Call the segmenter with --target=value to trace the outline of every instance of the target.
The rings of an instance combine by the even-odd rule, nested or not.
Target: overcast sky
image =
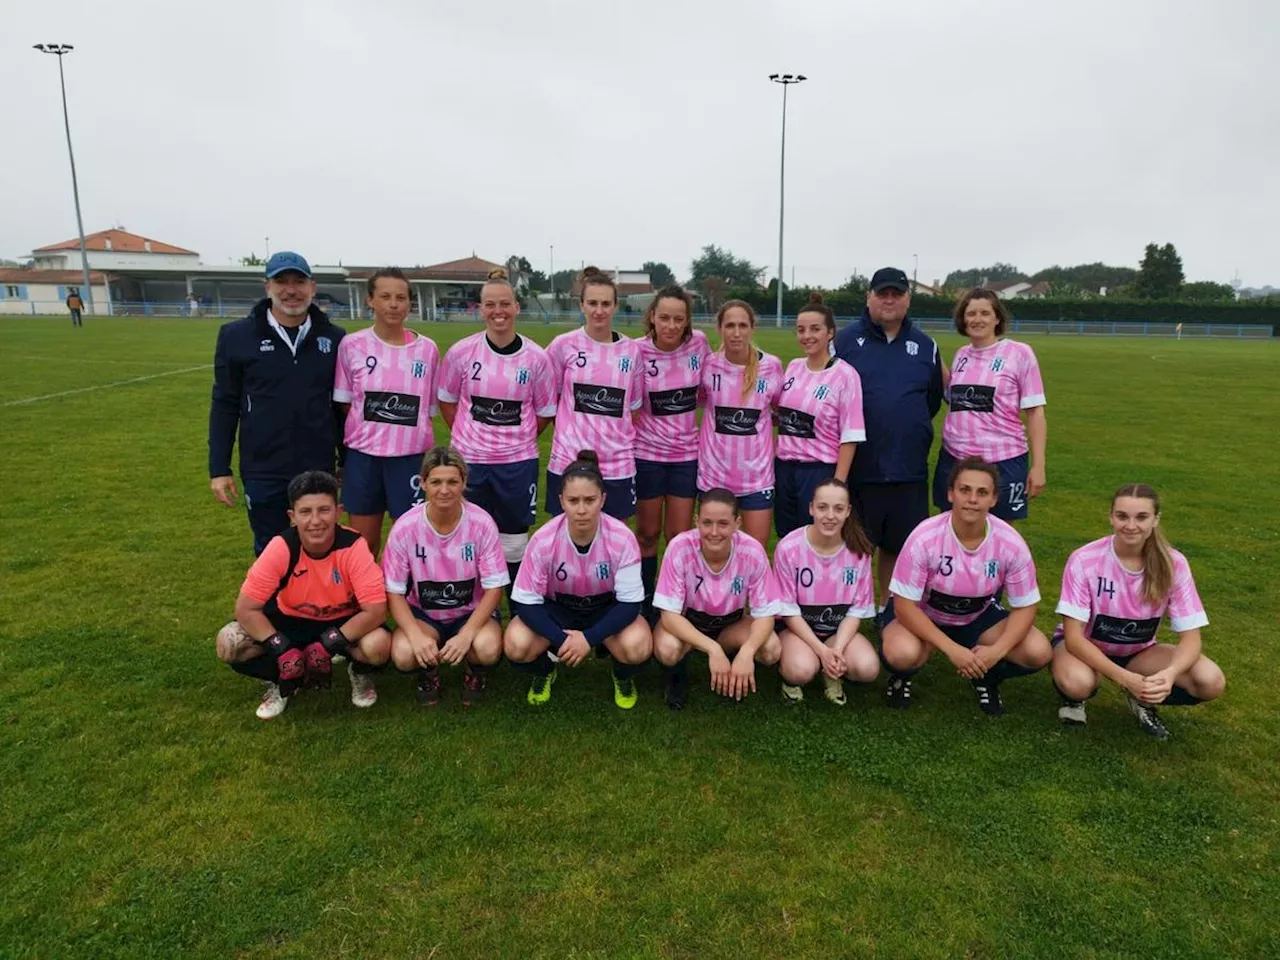
[[[1009,260],[1025,270],[1099,260],[1136,266],[1147,241],[1175,243],[1189,279],[1280,284],[1280,55],[1280,4],[1272,0],[687,0],[516,2],[155,0],[0,2],[4,12],[0,57],[5,122],[0,183],[0,256],[13,257],[76,234],[54,59],[29,49],[33,42],[73,43],[65,67],[86,231],[116,226],[198,250],[207,264],[270,249],[295,248],[316,262],[427,264],[475,254],[497,261],[518,253],[545,271],[553,244],[556,266],[638,267],[643,260],[665,260],[682,279],[701,246],[715,242],[776,272],[781,88],[767,81],[770,72],[800,72],[811,78],[788,92],[786,280],[826,286],[891,263],[930,281],[956,268]]]

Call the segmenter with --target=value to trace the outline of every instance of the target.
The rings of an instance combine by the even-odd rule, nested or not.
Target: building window
[[[6,298],[15,298],[15,299],[19,297],[19,287],[11,285],[5,287]]]

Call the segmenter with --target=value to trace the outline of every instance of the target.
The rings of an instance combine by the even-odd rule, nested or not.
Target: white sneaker
[[[277,684],[268,682],[263,685],[265,687],[261,701],[256,710],[257,717],[262,720],[270,720],[280,715],[286,709],[288,702],[287,698],[282,697]]]
[[[372,674],[358,673],[354,671],[352,662],[348,662],[348,671],[351,683],[351,703],[358,708],[370,708],[377,702],[377,693]]]
[[[1084,701],[1063,701],[1058,711],[1058,718],[1065,725],[1083,726],[1087,724],[1086,706]]]
[[[782,695],[785,701],[793,703],[798,703],[804,700],[804,695],[803,688],[799,686],[789,684],[784,681],[781,685],[781,689]]]
[[[842,678],[829,676],[823,673],[823,687],[824,695],[828,701],[837,706],[845,706],[847,702],[845,691]]]

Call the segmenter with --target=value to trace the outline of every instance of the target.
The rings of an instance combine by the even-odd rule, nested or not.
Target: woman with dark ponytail
[[[624,522],[606,514],[606,487],[595,451],[583,450],[565,469],[559,484],[560,513],[533,534],[512,590],[512,617],[504,638],[504,651],[513,664],[533,674],[527,698],[532,706],[548,702],[559,662],[573,668],[581,664],[592,651],[613,658],[614,701],[620,709],[632,709],[637,699],[633,677],[650,656],[653,643],[648,625],[640,615],[643,596],[638,541]]]
[[[866,439],[863,415],[861,379],[855,368],[830,354],[836,331],[834,314],[815,291],[797,316],[796,333],[803,355],[791,361],[785,370],[777,410],[778,425],[775,508],[775,527],[780,538],[805,524],[817,484],[831,477],[846,482],[858,443]]]
[[[1054,639],[1053,679],[1062,701],[1058,716],[1068,726],[1086,723],[1085,702],[1096,693],[1100,675],[1122,686],[1128,705],[1144,733],[1162,741],[1169,733],[1156,712],[1156,705],[1192,705],[1221,696],[1226,684],[1222,669],[1202,654],[1200,629],[1208,623],[1186,557],[1168,544],[1160,527],[1160,504],[1156,491],[1145,483],[1121,487],[1113,497],[1110,516],[1113,533],[1073,551],[1065,568],[1057,611],[1064,619]],[[1157,643],[1157,632],[1167,610],[1178,644]]]
[[[786,628],[779,633],[782,649],[780,668],[784,700],[797,703],[803,699],[803,686],[822,674],[826,699],[841,707],[846,701],[842,679],[864,684],[874,681],[879,671],[878,655],[869,641],[859,630],[862,619],[875,616],[874,585],[871,564],[873,548],[851,507],[848,489],[844,482],[831,478],[817,484],[808,511],[813,522],[792,532],[779,541],[775,551],[774,570],[781,594],[780,618],[785,618]]]

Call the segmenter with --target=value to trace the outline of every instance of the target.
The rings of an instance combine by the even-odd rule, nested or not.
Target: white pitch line
[[[51,394],[0,402],[0,407],[5,407],[30,404],[68,396],[121,386],[139,383],[165,377],[210,369],[213,364],[203,364],[196,366],[168,371],[109,383],[63,391]]]
[[[158,358],[153,357],[135,360],[105,359],[65,356],[19,355],[11,357],[4,357],[5,360],[19,360],[43,362],[99,364],[120,365],[153,365]],[[182,362],[180,359],[167,362]]]

